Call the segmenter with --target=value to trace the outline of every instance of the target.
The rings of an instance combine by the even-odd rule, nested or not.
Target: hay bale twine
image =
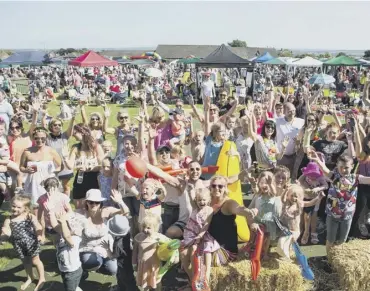
[[[230,263],[226,266],[216,267],[212,268],[210,283],[211,291],[234,291],[238,290],[269,291],[301,291],[306,289],[302,275],[298,265],[285,261],[273,258],[262,262],[262,266],[257,280],[252,282],[251,275],[251,264],[249,260],[240,258],[235,262]]]
[[[329,263],[338,275],[341,288],[347,291],[366,291],[370,290],[370,250],[370,240],[354,240],[347,243],[335,247],[329,252],[328,257]]]

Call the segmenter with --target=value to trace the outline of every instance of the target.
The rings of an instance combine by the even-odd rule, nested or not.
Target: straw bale
[[[236,262],[232,262],[225,266],[212,268],[210,283],[211,291],[234,291],[238,290],[269,291],[298,291],[307,290],[300,269],[297,265],[287,261],[271,258],[266,261],[262,261],[262,268],[256,281],[252,281],[251,276],[251,264],[249,260],[240,257]]]
[[[370,240],[354,240],[347,243],[335,247],[328,253],[328,259],[333,269],[339,276],[340,287],[344,290],[349,291],[369,291],[370,289],[370,249]]]

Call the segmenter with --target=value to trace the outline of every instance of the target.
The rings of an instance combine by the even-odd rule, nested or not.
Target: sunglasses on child
[[[127,121],[128,117],[129,116],[121,116],[120,115],[119,120],[125,120],[126,119]]]

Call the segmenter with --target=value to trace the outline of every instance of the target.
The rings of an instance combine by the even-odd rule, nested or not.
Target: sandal
[[[311,233],[311,243],[313,244],[317,244],[319,243],[318,234],[316,233]]]
[[[308,242],[309,237],[309,233],[304,232],[301,239],[301,245],[306,245]]]

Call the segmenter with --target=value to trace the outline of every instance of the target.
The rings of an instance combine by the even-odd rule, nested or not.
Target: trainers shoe
[[[326,224],[320,219],[318,219],[317,226],[317,233],[319,234],[323,234],[326,230]]]
[[[369,236],[369,232],[365,224],[359,224],[359,229],[362,236]]]
[[[366,224],[369,225],[370,225],[370,212],[368,215],[367,213],[366,220]]]

